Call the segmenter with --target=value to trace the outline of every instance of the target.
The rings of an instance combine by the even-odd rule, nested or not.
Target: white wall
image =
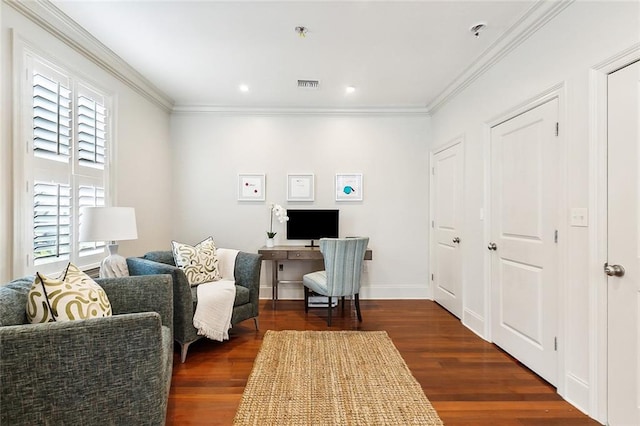
[[[2,148],[0,165],[0,283],[16,277],[19,272],[12,269],[13,225],[13,214],[30,214],[14,209],[13,176],[13,109],[14,105],[12,89],[13,69],[11,29],[35,48],[54,61],[81,75],[98,86],[115,95],[115,112],[114,130],[116,154],[112,183],[115,194],[115,204],[136,207],[139,239],[121,243],[120,253],[125,256],[140,254],[166,243],[170,237],[170,216],[173,205],[170,194],[172,174],[169,144],[169,114],[144,98],[122,82],[111,75],[7,5],[1,2],[1,82],[0,141]]]
[[[2,78],[0,82],[0,113],[0,146],[3,151],[3,155],[0,155],[0,265],[0,281],[4,282],[10,278],[10,270],[12,263],[11,240],[9,217],[12,205],[11,200],[12,193],[8,190],[11,180],[11,156],[4,153],[7,146],[11,145],[10,136],[10,117],[3,111],[7,111],[8,105],[7,86]],[[8,66],[3,59],[7,53],[6,34],[0,27],[0,76],[7,76],[7,72]],[[0,1],[0,23],[3,22],[4,9],[6,6]]]
[[[427,296],[428,280],[428,161],[429,117],[422,115],[327,115],[319,114],[233,115],[210,113],[185,113],[172,116],[172,136],[173,152],[175,215],[173,225],[173,237],[179,241],[195,243],[211,235],[219,247],[231,247],[255,253],[264,243],[269,224],[268,204],[272,202],[291,208],[340,208],[340,236],[369,235],[374,260],[365,264],[363,298],[419,298]],[[315,202],[293,203],[286,201],[286,173],[315,173]],[[334,188],[335,173],[363,172],[364,202],[336,202]],[[237,202],[237,173],[266,173],[266,202]],[[276,244],[286,244],[285,227],[275,222]],[[301,286],[283,288],[282,298],[302,296]],[[263,268],[263,296],[271,295],[264,276],[270,277],[269,265]],[[285,264],[285,277],[299,275],[300,269]]]
[[[561,120],[561,135],[568,159],[561,167],[567,176],[566,209],[561,214],[566,218],[571,207],[587,207],[589,203],[588,171],[589,87],[589,70],[598,63],[640,42],[639,2],[578,2],[574,3],[435,114],[432,118],[433,146],[441,144],[463,133],[465,138],[465,216],[463,241],[467,242],[464,253],[464,322],[481,335],[486,335],[489,314],[485,309],[488,282],[482,279],[486,276],[487,258],[485,224],[479,217],[480,208],[484,208],[485,173],[486,123],[558,84],[563,85]],[[566,251],[565,273],[562,279],[564,290],[560,298],[562,312],[561,345],[565,374],[559,389],[569,401],[585,411],[590,411],[589,398],[594,391],[595,378],[590,377],[589,328],[590,316],[596,314],[589,311],[588,266],[588,228],[566,227],[567,235],[563,235]]]

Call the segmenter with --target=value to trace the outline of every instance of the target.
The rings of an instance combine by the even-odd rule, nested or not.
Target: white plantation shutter
[[[33,76],[33,145],[34,155],[42,158],[61,161],[68,161],[71,154],[71,92],[69,88],[63,86],[61,82],[54,81],[36,72]]]
[[[88,207],[104,206],[105,197],[104,188],[97,187],[85,185],[80,185],[78,191],[79,208]]]
[[[27,249],[27,271],[32,272],[38,271],[48,273],[62,270],[70,261],[82,268],[89,268],[97,265],[104,256],[105,242],[78,242],[78,235],[82,206],[108,206],[107,188],[108,176],[109,116],[108,99],[103,94],[58,68],[33,58],[27,65],[29,80],[27,97],[31,103],[32,119],[25,126],[32,137],[32,150],[25,162],[25,174],[31,190],[26,193],[30,199],[27,204],[33,209],[26,236],[32,242],[23,246]]]
[[[33,237],[34,263],[38,265],[51,260],[69,260],[71,249],[70,232],[71,216],[71,189],[69,185],[52,182],[35,181],[34,186]]]
[[[78,115],[78,160],[80,165],[102,169],[104,168],[105,160],[106,119],[106,108],[95,100],[85,96],[78,96]]]
[[[104,188],[87,185],[80,185],[78,189],[78,203],[80,215],[79,221],[82,222],[82,207],[88,207],[105,206],[105,193]],[[104,252],[105,242],[79,242],[79,256],[83,257],[91,255],[100,254]]]

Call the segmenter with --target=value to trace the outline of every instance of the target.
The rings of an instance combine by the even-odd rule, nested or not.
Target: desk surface
[[[259,248],[258,253],[263,255],[263,260],[316,260],[323,259],[322,253],[320,251],[319,247],[291,246],[282,246],[266,247]],[[366,249],[364,260],[372,260],[372,249]]]

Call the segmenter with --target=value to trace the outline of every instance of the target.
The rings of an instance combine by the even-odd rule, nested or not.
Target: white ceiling
[[[165,1],[81,1],[53,0],[54,4],[181,106],[252,108],[426,108],[489,50],[514,31],[514,26],[538,1]],[[320,89],[297,89],[297,79],[320,79]],[[487,29],[476,39],[468,29],[479,22],[487,23]],[[308,27],[307,37],[301,37],[293,30],[297,26]],[[239,91],[239,84],[246,84],[251,88],[246,94]],[[350,85],[356,87],[355,93],[347,95],[344,88]]]

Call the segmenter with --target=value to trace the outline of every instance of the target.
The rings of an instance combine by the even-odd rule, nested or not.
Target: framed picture
[[[350,173],[348,174],[336,174],[336,201],[363,201],[363,184],[362,186],[363,176],[361,173]]]
[[[265,201],[265,174],[238,174],[238,201]]]
[[[314,201],[314,174],[287,174],[287,201]]]

